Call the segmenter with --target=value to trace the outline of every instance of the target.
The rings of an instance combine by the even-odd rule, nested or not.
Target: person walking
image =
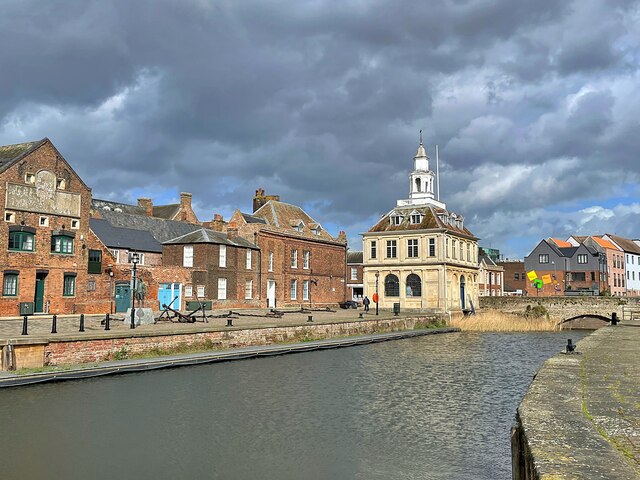
[[[365,313],[366,312],[370,311],[369,310],[370,301],[366,295],[363,301],[364,309]]]

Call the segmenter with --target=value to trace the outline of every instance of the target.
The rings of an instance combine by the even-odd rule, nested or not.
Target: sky
[[[135,203],[138,197],[152,197],[155,204],[176,203],[180,192],[192,192],[195,212],[205,222],[220,212],[227,220],[236,208],[249,213],[257,187],[302,207],[332,234],[345,230],[352,250],[361,248],[361,235],[408,195],[409,180],[421,128],[432,165],[439,145],[441,200],[465,218],[465,225],[480,239],[480,245],[499,249],[506,258],[524,258],[543,237],[613,233],[630,238],[640,238],[640,2],[620,0],[536,1],[490,0],[408,1],[400,0],[284,1],[228,0],[51,1],[3,0],[0,26],[0,145],[49,138],[98,198]]]

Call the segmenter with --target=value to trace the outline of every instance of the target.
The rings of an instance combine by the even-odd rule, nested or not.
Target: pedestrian
[[[369,310],[370,301],[366,295],[363,301],[364,309],[365,313],[366,312],[370,311]]]

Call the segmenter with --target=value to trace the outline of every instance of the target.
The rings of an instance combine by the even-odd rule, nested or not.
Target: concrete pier
[[[607,479],[616,480],[640,478],[640,324],[636,322],[602,328],[579,342],[576,351],[571,354],[559,354],[548,360],[538,372],[517,411],[516,425],[512,431],[513,480],[575,479]]]

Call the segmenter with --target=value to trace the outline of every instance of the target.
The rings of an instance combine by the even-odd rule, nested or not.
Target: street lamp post
[[[376,278],[376,313],[375,311],[376,316],[378,316],[379,306],[379,295],[378,291],[379,279],[379,272],[376,272],[375,276]]]
[[[133,278],[132,287],[132,303],[130,325],[130,329],[135,329],[135,301],[136,279],[137,264],[139,261],[139,256],[137,252],[134,252],[131,257],[131,262],[133,266],[132,271],[132,280]]]
[[[552,282],[554,290],[554,295],[557,295],[556,283],[553,283],[557,281],[557,272],[556,268],[555,261],[552,260],[552,264],[554,269],[554,274],[553,278],[554,282]]]

